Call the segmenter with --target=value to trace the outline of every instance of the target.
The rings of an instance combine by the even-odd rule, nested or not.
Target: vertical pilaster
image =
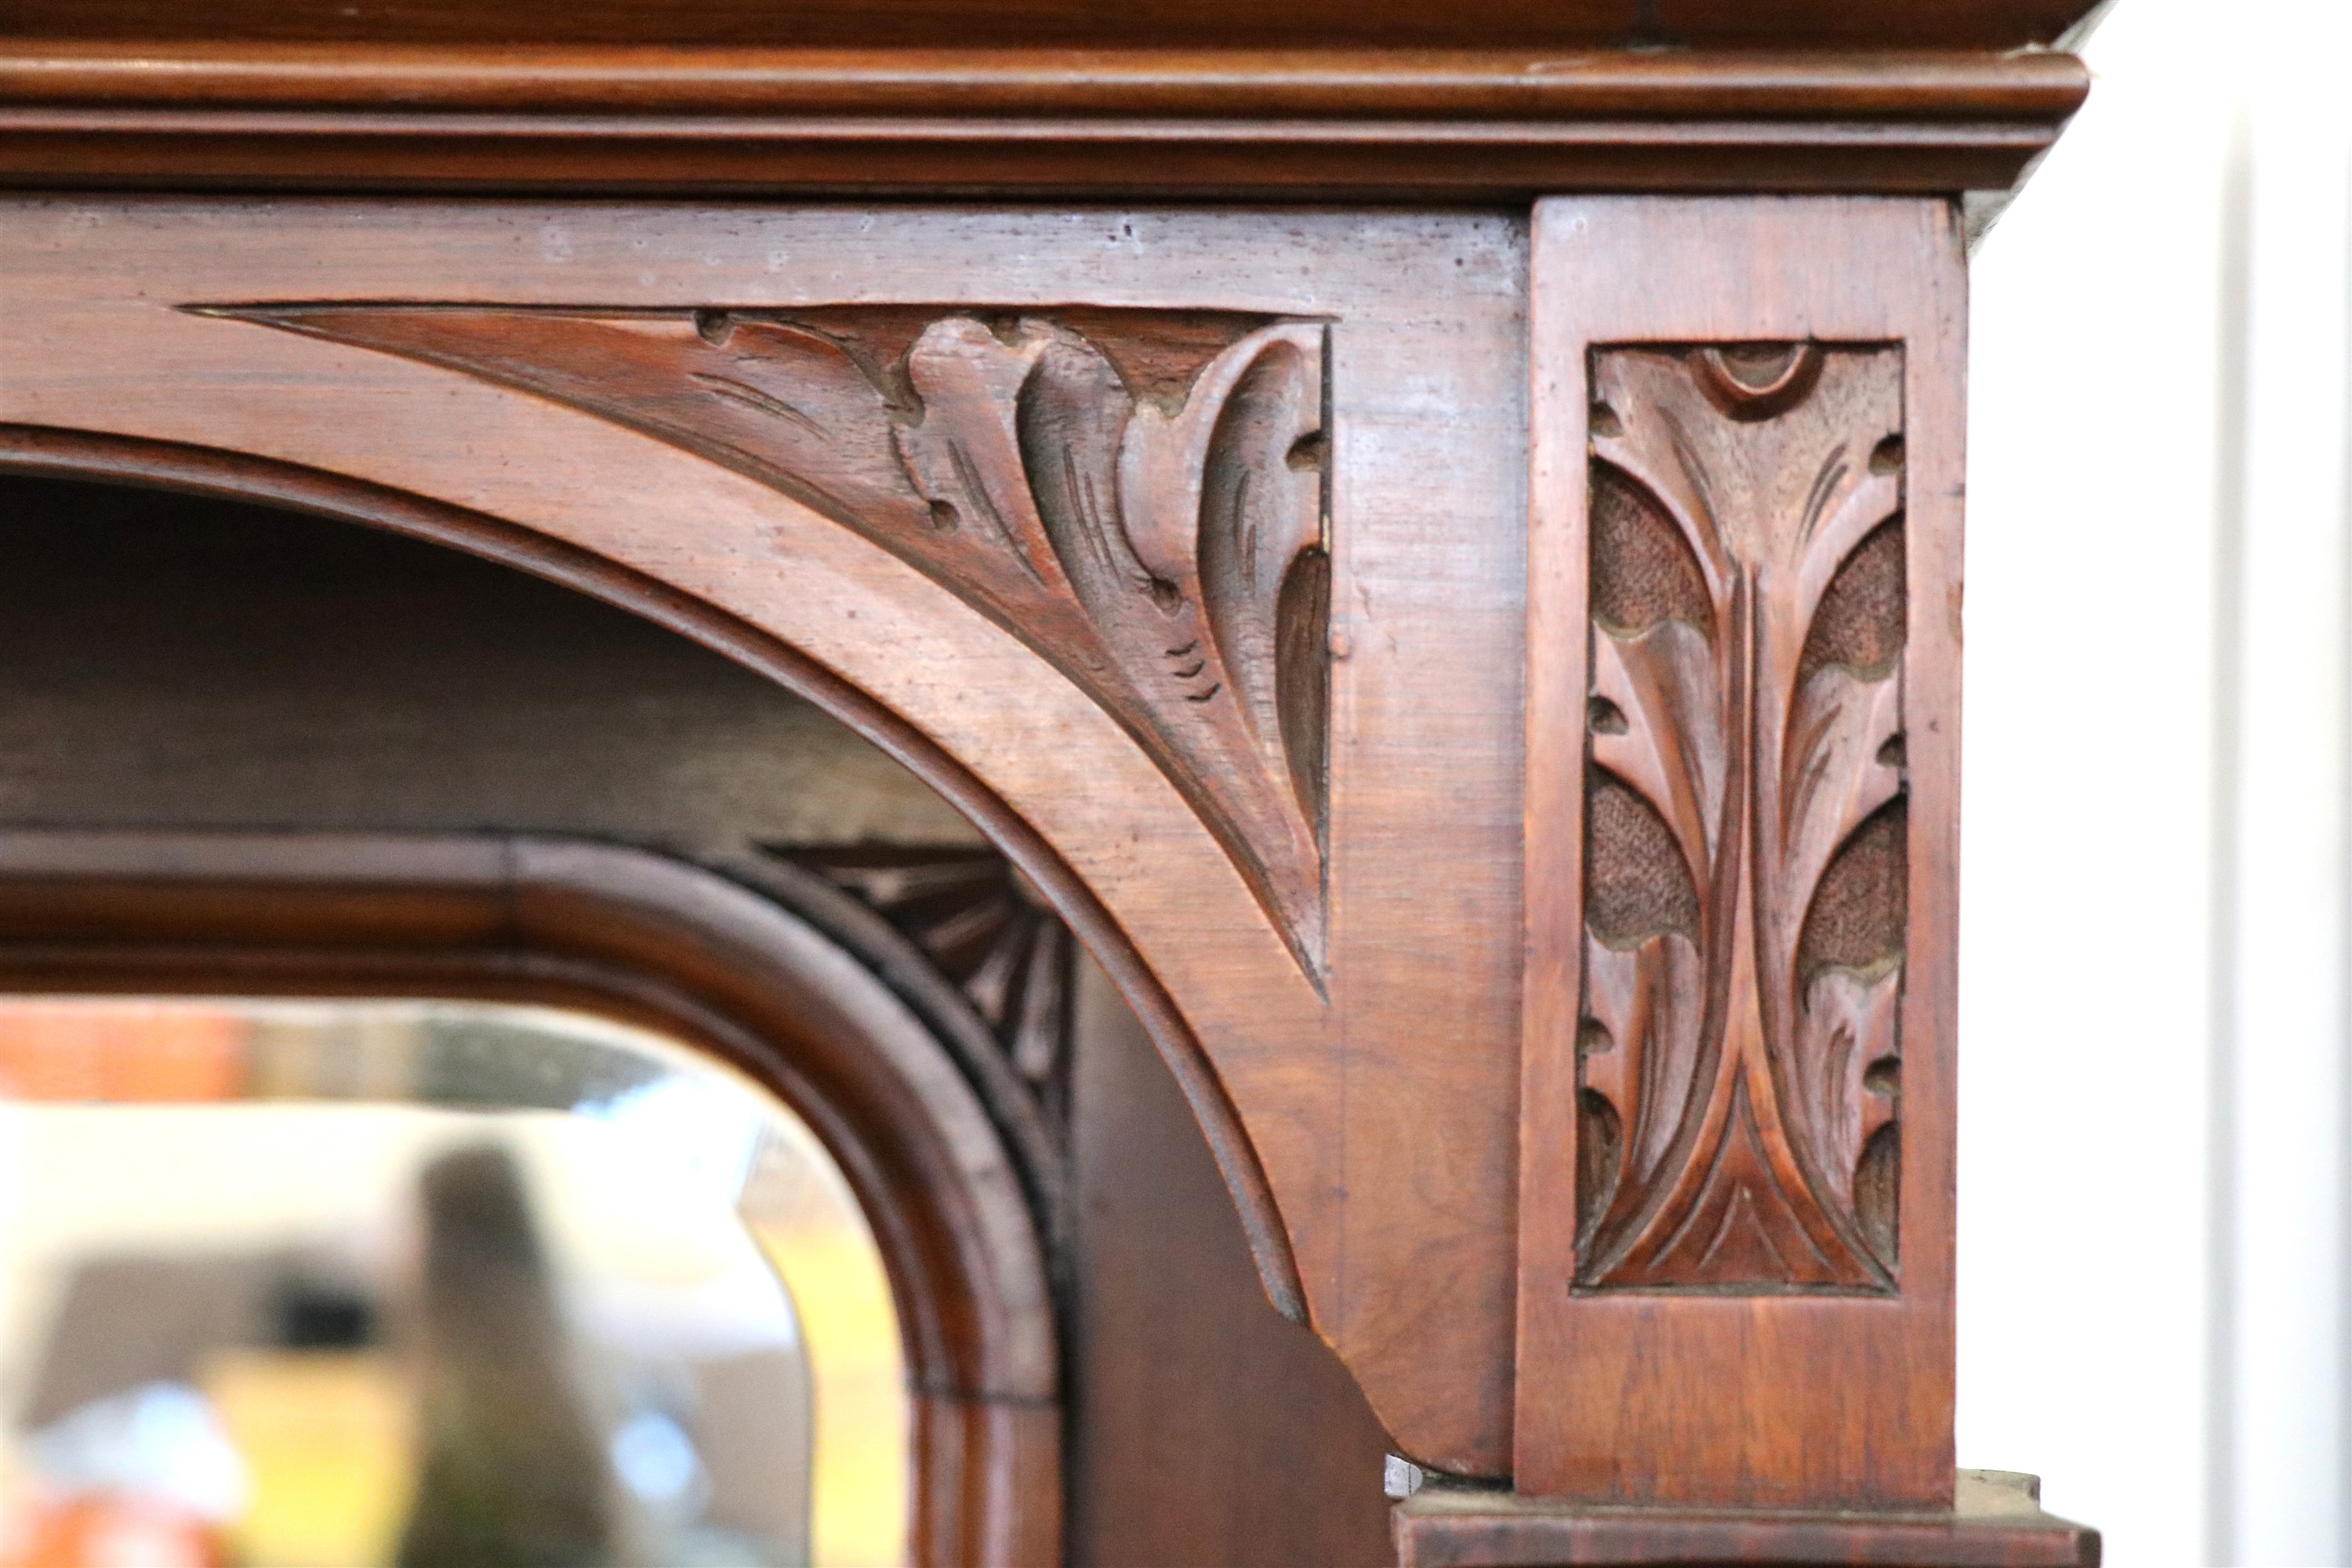
[[[1517,1477],[1518,1490],[1597,1503],[1930,1510],[1951,1506],[1953,1121],[1965,275],[1954,210],[1940,201],[1599,198],[1539,203],[1531,258],[1533,429]]]

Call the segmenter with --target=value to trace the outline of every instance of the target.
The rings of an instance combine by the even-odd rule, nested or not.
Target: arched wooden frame
[[[776,1094],[804,1118],[839,1163],[875,1230],[901,1316],[914,1421],[911,1557],[922,1568],[1048,1568],[1061,1560],[1060,1355],[1046,1253],[1020,1167],[952,1053],[886,984],[814,923],[711,872],[649,852],[583,840],[491,836],[200,834],[36,830],[0,833],[0,989],[37,992],[450,997],[563,1005],[651,1027],[721,1058]]]
[[[1108,911],[1037,832],[952,756],[903,718],[809,656],[704,601],[570,544],[493,517],[349,477],[251,455],[99,433],[0,424],[0,471],[122,484],[267,504],[429,540],[543,577],[643,616],[752,668],[821,708],[905,765],[961,811],[1051,901],[1136,1011],[1172,1070],[1195,1113],[1237,1205],[1246,1237],[1271,1301],[1283,1314],[1304,1323],[1307,1312],[1295,1259],[1259,1160],[1213,1068],[1163,986]]]
[[[1524,658],[1525,224],[1507,213],[1135,211],[1126,215],[952,208],[546,206],[520,251],[511,210],[481,204],[176,203],[9,204],[7,362],[0,447],[22,470],[205,489],[391,527],[501,559],[649,616],[800,691],[877,742],[965,811],[1062,914],[1156,1038],[1223,1168],[1270,1300],[1335,1348],[1402,1454],[1445,1472],[1501,1478],[1511,1468],[1520,784],[1517,673]],[[1150,498],[1142,511],[1087,515],[1170,550],[1153,588],[1118,570],[1038,597],[1008,553],[935,543],[994,538],[954,461],[959,442],[988,457],[989,515],[1037,519],[1012,376],[1026,357],[1105,418],[1127,406],[1111,384],[1149,386],[1106,490],[1091,437],[1088,493]],[[536,386],[534,369],[477,370],[334,339],[393,325],[555,337],[551,365],[610,321],[658,338],[664,369],[642,407]],[[810,310],[813,331],[917,333],[904,363],[952,350],[993,391],[902,453],[897,370],[819,371],[807,387],[776,335]],[[1218,497],[1281,497],[1280,526],[1254,532],[1194,494],[1216,468]],[[1242,651],[1217,682],[1189,630],[1158,638],[1159,615],[1213,616],[1201,631]],[[822,440],[776,409],[819,384],[845,421]],[[1240,538],[1281,540],[1282,588],[1235,571]],[[1237,331],[1173,416],[1162,381]],[[1257,703],[1271,667],[1279,712],[1195,708],[1228,689]],[[749,447],[713,447],[712,431],[758,414]],[[1322,553],[1298,543],[1320,490]],[[1325,561],[1329,592],[1289,591]],[[678,375],[695,418],[673,428]],[[771,388],[743,396],[728,364]]]
[[[1949,1247],[1962,340],[1959,202],[1986,217],[2081,98],[2081,67],[2059,55],[2084,0],[1992,1],[1857,29],[1809,2],[1711,22],[1683,5],[1664,57],[1623,47],[1660,30],[1659,6],[1549,5],[1533,34],[1490,15],[1429,23],[1459,58],[1135,57],[908,58],[899,16],[880,53],[652,62],[642,57],[182,57],[144,41],[27,59],[13,150],[35,184],[223,194],[12,202],[11,418],[272,455],[529,524],[685,595],[679,617],[715,627],[873,736],[971,810],[1063,907],[1158,1035],[1226,1171],[1272,1296],[1334,1344],[1404,1455],[1454,1474],[1514,1481],[1510,1497],[1444,1487],[1402,1510],[1407,1563],[1715,1560],[2095,1561],[2096,1542],[1943,1542],[1951,1516]],[[1860,347],[1904,368],[1900,428],[1868,469],[1906,488],[1904,732],[1854,754],[1921,782],[1913,795],[1901,1075],[1903,1289],[1856,1300],[1690,1281],[1653,1296],[1578,1275],[1583,1073],[1588,728],[1592,447],[1622,412],[1588,396],[1595,354],[1779,344]],[[1004,512],[984,482],[924,479],[955,438],[898,439],[945,381],[860,370],[894,416],[833,426],[799,405],[827,383],[733,341],[797,321],[863,364],[914,310],[997,371],[1099,311],[1158,311],[1159,353],[1185,314],[1234,311],[1297,346],[1321,326],[1320,423],[1281,422],[1280,471],[1323,473],[1321,613],[1286,617],[1275,652],[1326,654],[1325,706],[1281,739],[1320,854],[1286,857],[1286,905],[1245,865],[1259,848],[1214,799],[1231,752],[1183,766],[1086,666],[1100,638],[1040,637],[1039,606],[930,545]],[[256,192],[649,195],[656,205],[253,199]],[[1718,1508],[1906,1508],[1837,1541]],[[1070,198],[1355,199],[1359,209],[1109,209]],[[1172,41],[1197,16],[1082,28],[1089,47]],[[881,531],[855,453],[916,479]],[[1292,42],[1375,43],[1381,18],[1346,5]],[[1125,485],[1098,461],[1064,466],[1070,513]],[[1041,416],[1103,428],[1065,363]],[[1128,572],[1129,585],[1183,605],[1185,572]],[[1006,43],[995,9],[933,41]],[[1006,809],[992,820],[949,780],[982,780]],[[1495,208],[1403,212],[1444,189]],[[747,407],[803,435],[741,437]],[[1778,480],[1809,471],[1795,458],[1736,465]],[[1166,500],[1166,472],[1143,444],[1136,469]],[[726,615],[793,645],[781,662]],[[1096,633],[1161,624],[1093,611]],[[1189,660],[1183,634],[1135,646]],[[1627,1502],[1704,1508],[1679,1523]]]

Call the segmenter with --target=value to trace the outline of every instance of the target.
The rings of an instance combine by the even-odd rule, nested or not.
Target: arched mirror
[[[881,1255],[840,1171],[802,1120],[748,1079],[656,1034],[567,1010],[467,1001],[18,998],[0,1001],[0,1426],[11,1563],[87,1568],[354,1568],[545,1563],[687,1568],[798,1568],[901,1563],[906,1553],[908,1426],[898,1327]]]
[[[395,1563],[425,1486],[434,1214],[502,1208],[507,1255],[532,1237],[539,1339],[565,1347],[537,1402],[570,1409],[569,1471],[592,1474],[619,1564],[808,1563],[873,1568],[1251,1568],[1387,1560],[1381,1431],[1336,1356],[1269,1305],[1209,1142],[1143,1026],[1078,941],[948,799],[779,682],[588,595],[428,542],[220,497],[0,474],[0,1414],[12,1478],[4,1568],[36,1563],[18,1521],[71,1515],[106,1469],[65,1435],[140,1416],[181,1421],[214,1468],[192,1536],[240,1563]],[[104,1342],[151,1332],[67,1304],[77,1289],[168,1306],[151,1360]],[[117,1358],[105,1387],[48,1371],[58,1357]],[[268,1426],[295,1407],[342,1426]],[[338,1395],[274,1395],[307,1375]]]

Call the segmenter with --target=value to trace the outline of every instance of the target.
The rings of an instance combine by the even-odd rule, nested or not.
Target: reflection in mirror
[[[904,1562],[908,1421],[897,1322],[879,1253],[839,1171],[803,1122],[759,1089],[709,1058],[637,1029],[551,1008],[447,1002],[0,999],[0,1568],[847,1568]]]

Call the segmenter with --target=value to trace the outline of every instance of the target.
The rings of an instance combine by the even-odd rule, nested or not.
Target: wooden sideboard
[[[1162,0],[1115,15],[1060,5],[393,5],[244,0],[196,14],[134,0],[24,0],[0,26],[0,464],[20,473],[230,497],[408,533],[532,572],[691,637],[821,706],[951,801],[1069,925],[1149,1029],[1209,1140],[1271,1301],[1336,1350],[1402,1458],[1395,1540],[1406,1563],[2095,1563],[2096,1535],[2041,1514],[2025,1482],[1953,1470],[1953,1166],[1966,245],[2083,99],[2075,0],[1973,0],[1906,7],[1660,0],[1463,7]],[[929,1563],[1058,1562],[1059,1514],[1047,1526],[923,1535]]]

